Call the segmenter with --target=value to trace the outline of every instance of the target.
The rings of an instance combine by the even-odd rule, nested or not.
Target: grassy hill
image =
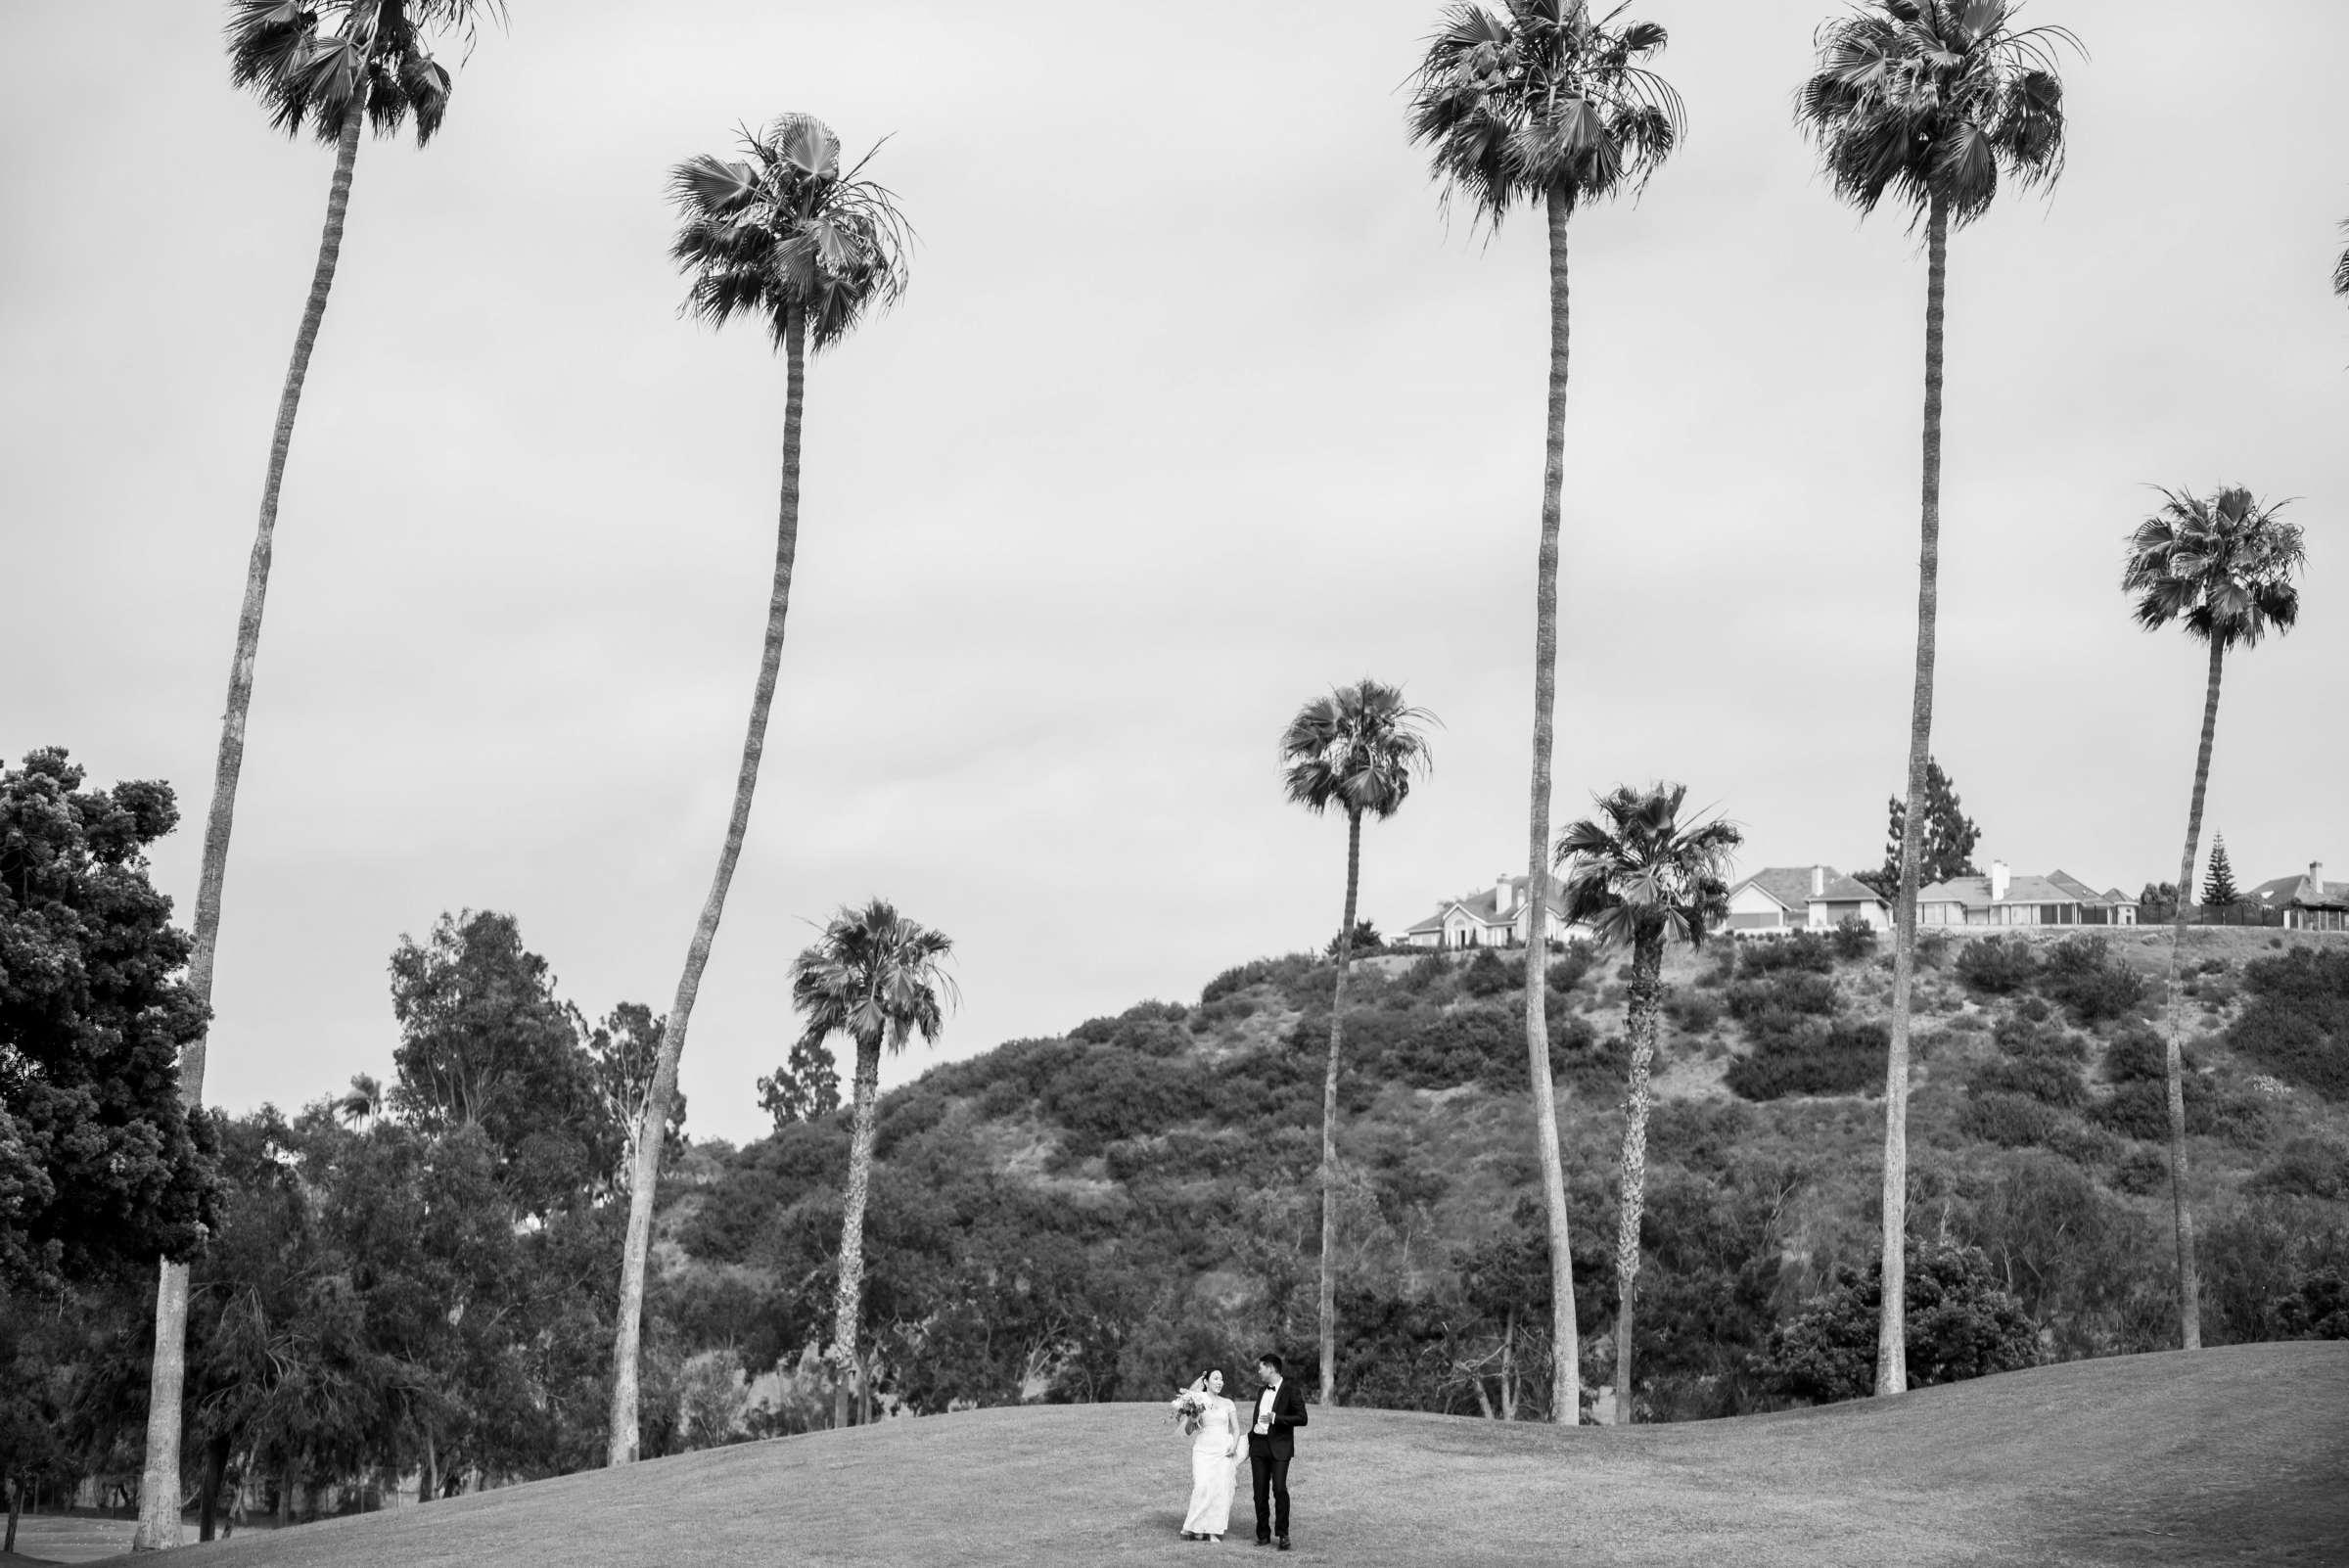
[[[2005,1374],[1900,1397],[1721,1421],[1622,1429],[1572,1429],[1361,1408],[1318,1412],[1303,1437],[1294,1480],[1296,1559],[1376,1568],[1416,1564],[1824,1565],[2004,1563],[2145,1565],[2216,1561],[2338,1563],[2349,1518],[2349,1343],[2295,1343],[2114,1359]],[[194,1567],[253,1568],[333,1561],[344,1568],[453,1568],[474,1563],[613,1565],[995,1565],[1154,1562],[1176,1549],[1188,1462],[1162,1410],[1134,1404],[977,1410],[727,1448],[278,1533],[260,1532],[176,1553]],[[1213,1551],[1245,1556],[1250,1510],[1241,1499],[1237,1532]]]
[[[884,1098],[872,1238],[872,1326],[890,1398],[913,1408],[1149,1397],[1211,1361],[1235,1367],[1267,1344],[1310,1352],[1318,1222],[1314,1172],[1330,965],[1301,954],[1243,965],[1211,981],[1195,1003],[1155,1002],[931,1071]],[[1873,1255],[1889,955],[1810,941],[1714,944],[1670,955],[1644,1248],[1641,1420],[1751,1413],[1787,1403],[1754,1369],[1773,1328]],[[2157,1011],[2167,932],[2124,930],[1931,941],[1916,990],[1911,1210],[1918,1232],[1980,1248],[2034,1320],[2048,1360],[2159,1350],[2175,1342]],[[1494,959],[1395,955],[1369,960],[1350,995],[1341,1145],[1341,1389],[1345,1403],[1453,1412],[1540,1412],[1547,1310],[1516,966]],[[2349,1263],[2349,944],[2250,929],[2191,934],[2188,1112],[2211,1343],[2319,1334]],[[684,1164],[660,1221],[662,1355],[770,1373],[743,1426],[762,1436],[802,1429],[825,1403],[801,1353],[825,1327],[847,1130],[837,1116],[739,1149],[701,1148]],[[1551,966],[1549,1011],[1570,1186],[1587,1380],[1608,1365],[1625,989],[1617,958],[1572,955]]]

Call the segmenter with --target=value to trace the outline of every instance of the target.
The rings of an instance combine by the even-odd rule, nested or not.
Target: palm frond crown
[[[1366,678],[1307,703],[1290,721],[1280,743],[1286,798],[1318,814],[1331,807],[1382,820],[1393,815],[1405,802],[1415,779],[1427,773],[1433,756],[1422,726],[1439,721],[1427,710],[1406,704],[1400,688]]]
[[[272,127],[297,137],[306,129],[322,143],[334,144],[354,102],[378,135],[395,135],[412,117],[419,146],[429,142],[444,118],[453,79],[430,47],[434,38],[461,40],[469,50],[483,20],[505,22],[505,0],[232,0],[225,34],[233,85],[253,91],[268,111]]]
[[[1642,187],[1686,132],[1683,104],[1669,82],[1642,64],[1666,47],[1666,29],[1652,23],[1622,23],[1629,1],[1596,18],[1586,0],[1506,0],[1502,11],[1463,0],[1447,8],[1413,76],[1409,126],[1412,142],[1426,145],[1446,201],[1458,193],[1496,229],[1514,204],[1539,205],[1555,194],[1569,208]]]
[[[2243,486],[2227,486],[2206,497],[2164,488],[2162,506],[2138,526],[2126,543],[2122,591],[2135,596],[2134,617],[2149,631],[2180,622],[2193,638],[2228,648],[2253,645],[2270,630],[2287,632],[2296,623],[2300,595],[2293,579],[2305,567],[2305,542],[2301,527],[2277,516],[2285,502],[2262,504]]]
[[[1733,824],[1718,818],[1684,824],[1679,819],[1687,789],[1677,783],[1656,783],[1643,789],[1622,786],[1594,799],[1596,814],[1569,825],[1557,839],[1553,857],[1563,873],[1560,895],[1568,923],[1587,923],[1603,942],[1627,944],[1654,935],[1696,944],[1726,921],[1727,912],[1727,874],[1743,834]]]
[[[1798,91],[1795,119],[1819,150],[1822,166],[1837,196],[1868,213],[1889,192],[1921,216],[1938,199],[1956,227],[1969,223],[1991,208],[2003,176],[2021,187],[2051,185],[2061,172],[2067,144],[2058,58],[2064,49],[2085,55],[2076,36],[2062,26],[2018,26],[2018,0],[1861,0],[1851,15],[1824,23],[1816,34],[1817,68]]]
[[[804,1040],[816,1046],[835,1034],[846,1035],[862,1049],[886,1042],[893,1050],[901,1048],[913,1033],[933,1044],[943,1030],[944,1009],[957,999],[957,987],[942,966],[952,950],[949,937],[903,917],[887,900],[875,899],[861,909],[843,908],[827,923],[819,940],[798,955],[790,966],[794,1007],[805,1015]]]
[[[843,170],[840,140],[822,120],[797,113],[782,115],[759,133],[743,128],[737,161],[701,155],[673,167],[668,188],[681,219],[670,254],[693,278],[683,312],[721,326],[741,313],[760,316],[779,345],[794,307],[804,311],[812,346],[819,350],[839,344],[870,311],[896,303],[907,284],[907,255],[914,238],[891,191],[860,175],[873,155]]]

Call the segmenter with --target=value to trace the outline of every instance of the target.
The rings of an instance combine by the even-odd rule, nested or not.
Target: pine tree
[[[2232,870],[2222,834],[2214,833],[2212,850],[2208,860],[2201,900],[2205,906],[2220,908],[2230,907],[2239,901],[2239,894],[2232,874]]]
[[[1924,887],[1956,877],[1980,875],[1969,856],[1979,838],[1978,825],[1963,813],[1958,796],[1949,775],[1929,757],[1927,766],[1925,812],[1919,849],[1919,887]],[[1884,863],[1875,871],[1860,873],[1855,879],[1890,899],[1899,885],[1899,859],[1906,815],[1906,803],[1897,796],[1888,800],[1888,835]]]

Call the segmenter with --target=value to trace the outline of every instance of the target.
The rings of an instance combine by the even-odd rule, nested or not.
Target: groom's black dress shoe
[[[1288,1537],[1281,1536],[1274,1543],[1278,1550],[1285,1551],[1292,1549]]]

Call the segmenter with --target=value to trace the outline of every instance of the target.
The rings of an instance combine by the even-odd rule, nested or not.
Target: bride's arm
[[[1227,1448],[1227,1457],[1236,1456],[1239,1452],[1240,1426],[1236,1403],[1226,1401],[1226,1422],[1231,1438],[1230,1444]]]

